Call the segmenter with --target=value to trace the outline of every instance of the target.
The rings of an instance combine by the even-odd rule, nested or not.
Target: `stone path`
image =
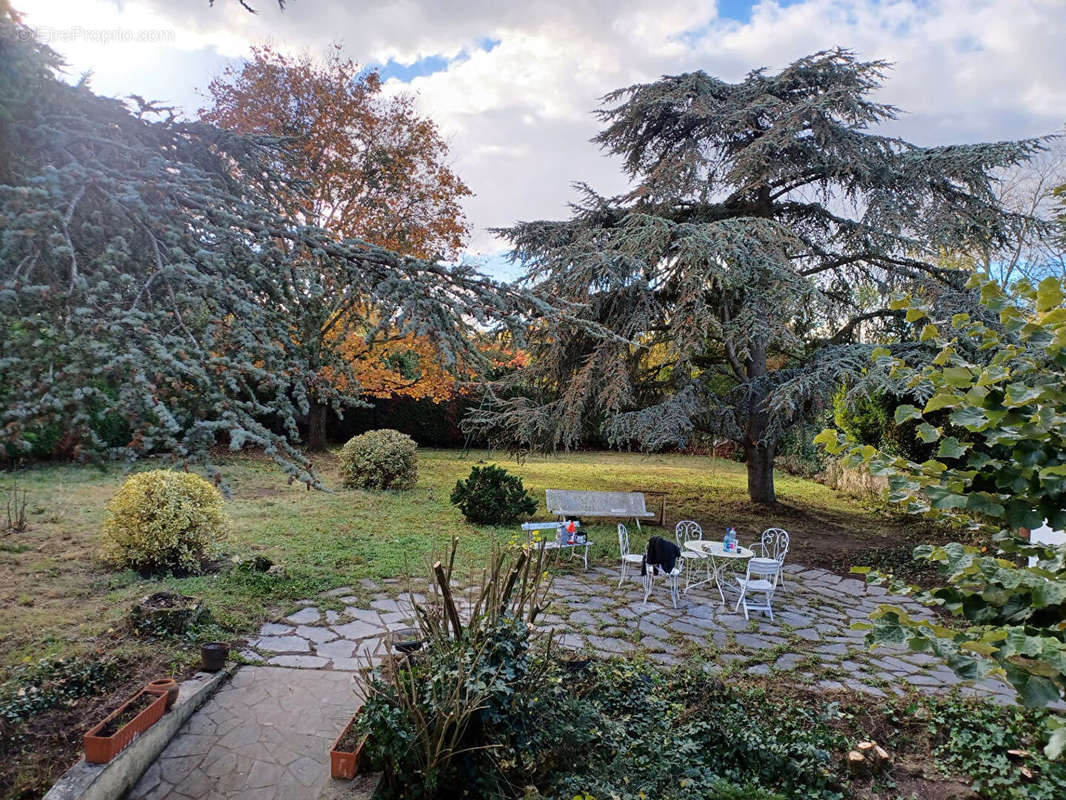
[[[332,781],[329,776],[329,748],[360,704],[352,676],[341,672],[244,666],[192,717],[128,794],[128,800],[203,799],[292,800],[296,798],[370,798],[362,783]]]
[[[129,800],[204,799],[369,798],[371,789],[362,778],[350,783],[328,778],[328,749],[359,704],[359,670],[381,659],[391,633],[411,626],[412,598],[398,579],[376,582],[365,580],[298,603],[299,609],[264,626],[241,655],[260,666],[245,666],[187,724],[129,794]],[[563,647],[631,658],[645,658],[664,667],[695,660],[709,673],[764,676],[831,689],[851,689],[875,696],[958,687],[963,693],[984,695],[999,702],[1011,702],[1012,690],[996,682],[963,686],[953,673],[933,658],[898,648],[867,649],[863,632],[850,629],[851,622],[864,620],[882,601],[903,607],[913,616],[928,616],[928,611],[912,601],[887,595],[886,590],[821,570],[789,565],[784,585],[775,596],[775,621],[755,613],[750,621],[732,610],[735,596],[723,605],[713,584],[685,594],[675,610],[662,583],[645,606],[638,577],[619,588],[617,570],[599,566],[584,572],[564,566],[553,583],[553,599],[542,624],[555,630]]]
[[[929,611],[913,601],[889,595],[883,587],[867,586],[863,581],[787,564],[784,585],[775,596],[775,620],[754,612],[750,621],[734,610],[735,593],[723,605],[713,584],[698,587],[683,596],[678,609],[672,608],[665,585],[659,584],[645,607],[638,577],[618,589],[618,571],[598,566],[586,572],[564,566],[553,582],[553,600],[542,624],[555,629],[563,646],[608,655],[645,658],[667,667],[692,658],[703,662],[706,671],[780,677],[794,683],[808,683],[827,689],[848,688],[876,696],[904,693],[909,686],[927,692],[958,687],[962,693],[983,695],[1004,703],[1013,701],[1013,690],[995,680],[967,686],[935,658],[903,648],[880,646],[872,652],[864,643],[864,632],[850,629],[851,623],[865,620],[882,602],[903,607],[914,617],[929,617]],[[315,600],[302,601],[300,610],[265,626],[243,654],[249,661],[281,666],[353,672],[380,660],[389,633],[411,626],[412,607],[399,579],[377,582],[362,580],[359,586],[336,589]]]

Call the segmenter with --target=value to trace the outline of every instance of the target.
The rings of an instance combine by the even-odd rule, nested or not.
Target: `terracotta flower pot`
[[[85,760],[90,763],[107,763],[132,742],[135,737],[145,731],[161,718],[165,710],[166,698],[165,694],[156,694],[142,690],[86,733],[84,737]],[[101,735],[106,725],[128,710],[143,694],[153,698],[152,702],[121,727],[109,735]]]
[[[167,699],[165,709],[167,712],[172,708],[178,697],[179,691],[179,685],[177,681],[171,678],[162,678],[151,681],[146,685],[145,690],[154,694],[165,694]]]
[[[202,670],[209,672],[217,672],[223,669],[229,650],[229,646],[224,643],[215,642],[203,644],[201,648]]]
[[[353,729],[359,716],[358,712],[349,722],[339,736],[330,752],[330,761],[331,777],[335,779],[353,779],[358,771],[361,755],[368,737],[367,735],[358,736],[354,745],[350,743],[356,735]]]

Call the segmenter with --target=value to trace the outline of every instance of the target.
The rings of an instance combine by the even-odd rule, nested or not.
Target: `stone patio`
[[[754,612],[750,621],[733,609],[737,594],[728,587],[724,605],[713,583],[695,588],[682,596],[678,609],[672,608],[665,585],[660,583],[645,606],[638,576],[619,588],[617,569],[596,566],[585,572],[564,563],[552,586],[553,599],[542,625],[554,629],[562,647],[587,649],[594,654],[644,658],[668,668],[690,658],[701,661],[708,672],[778,675],[784,679],[831,689],[848,688],[875,696],[902,695],[910,687],[927,692],[957,687],[962,693],[984,695],[1000,702],[1011,702],[1014,690],[994,680],[968,686],[930,655],[909,652],[906,648],[880,646],[872,652],[865,644],[863,631],[850,629],[851,623],[865,620],[882,602],[899,606],[915,617],[930,617],[929,611],[910,599],[889,595],[886,589],[817,569],[787,564],[784,584],[774,598],[775,620]],[[379,582],[364,580],[358,586],[335,589],[316,600],[302,601],[300,610],[264,626],[242,655],[253,663],[351,673],[381,659],[387,634],[412,625],[411,601],[399,579]]]
[[[187,799],[264,800],[301,798],[369,798],[372,789],[362,777],[351,783],[328,778],[329,748],[359,704],[360,670],[381,660],[390,633],[411,626],[412,602],[426,600],[422,594],[410,594],[400,580],[390,579],[339,588],[296,604],[300,608],[265,625],[241,655],[255,666],[246,666],[193,717],[129,794],[129,800]],[[775,619],[754,613],[750,622],[733,609],[735,593],[722,603],[713,584],[692,589],[674,610],[662,582],[645,606],[638,576],[619,589],[617,570],[597,566],[586,572],[565,563],[553,583],[551,605],[542,620],[544,629],[553,629],[561,646],[603,655],[643,658],[667,668],[690,659],[712,674],[769,676],[828,689],[852,689],[875,697],[958,688],[964,694],[980,694],[1001,703],[1012,702],[1012,690],[996,681],[967,686],[934,658],[896,647],[868,650],[862,631],[851,630],[850,623],[863,620],[882,602],[900,606],[913,616],[928,617],[929,612],[913,601],[888,595],[886,590],[821,570],[788,565],[784,584],[775,597]],[[470,604],[460,593],[459,606]]]
[[[341,672],[245,666],[197,712],[128,794],[128,800],[160,800],[164,798],[203,799],[290,800],[297,798],[370,798],[365,779],[352,782],[332,781],[329,776],[329,749],[360,703],[352,675]]]

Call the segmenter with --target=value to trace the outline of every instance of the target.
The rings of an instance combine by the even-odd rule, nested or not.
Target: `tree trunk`
[[[315,398],[311,398],[309,410],[309,425],[307,446],[310,451],[325,451],[328,446],[327,432],[328,406],[321,403]]]
[[[747,470],[749,496],[752,502],[767,505],[775,503],[774,474],[773,470],[775,451],[776,447],[763,444],[745,442],[744,446]]]

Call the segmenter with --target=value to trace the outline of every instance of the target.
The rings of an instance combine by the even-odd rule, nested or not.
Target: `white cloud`
[[[205,0],[33,0],[28,21],[36,25],[173,29],[174,42],[149,46],[57,43],[76,71],[96,67],[95,87],[105,93],[162,96],[195,109],[194,87],[203,87],[228,59],[244,54],[250,44],[267,40],[284,49],[321,51],[335,40],[358,62],[410,62],[432,55],[470,54],[442,71],[403,84],[391,80],[388,90],[414,90],[424,111],[436,119],[450,140],[456,170],[476,192],[466,208],[477,231],[471,244],[474,251],[491,252],[502,246],[483,229],[532,218],[565,215],[573,180],[585,180],[607,193],[625,185],[616,165],[587,141],[599,128],[591,112],[607,90],[695,68],[735,81],[754,67],[779,68],[797,57],[838,44],[896,63],[881,97],[908,112],[889,129],[923,144],[1039,135],[1059,128],[1066,117],[1066,52],[1060,42],[1066,11],[1061,0],[806,0],[781,7],[771,0],[757,3],[747,24],[715,17],[715,3],[694,0],[540,0],[501,2],[490,0],[291,0],[283,14],[272,0],[255,0],[260,14],[248,15],[232,0],[218,0],[212,10]],[[475,47],[485,36],[500,41],[490,52]]]

